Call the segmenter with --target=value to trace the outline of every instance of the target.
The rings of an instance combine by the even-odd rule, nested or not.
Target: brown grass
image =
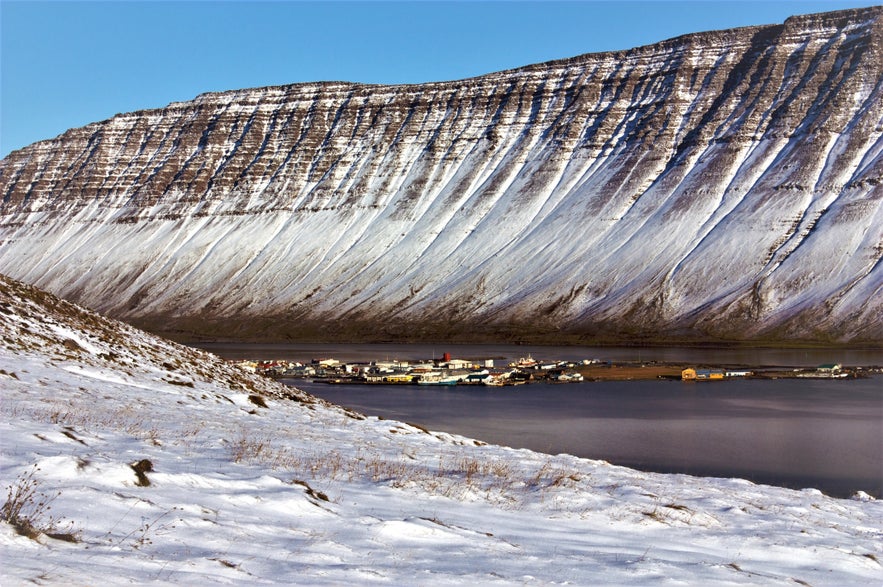
[[[663,364],[649,364],[647,365],[592,365],[581,367],[578,370],[586,380],[597,380],[601,381],[614,380],[634,380],[657,379],[661,377],[680,377],[682,369],[686,366]]]
[[[69,542],[78,542],[80,538],[80,532],[74,529],[72,521],[65,523],[62,519],[57,518],[50,513],[52,503],[60,494],[49,496],[40,490],[40,483],[34,476],[39,469],[35,466],[27,472],[20,475],[13,484],[7,487],[7,499],[0,510],[0,518],[12,526],[18,534],[36,540],[41,536]]]

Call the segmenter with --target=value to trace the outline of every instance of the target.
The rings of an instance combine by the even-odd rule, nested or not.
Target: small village
[[[283,360],[249,360],[236,362],[242,369],[275,379],[298,379],[331,384],[451,386],[488,386],[497,387],[521,385],[533,382],[556,383],[575,383],[587,381],[648,380],[655,379],[687,381],[691,382],[718,381],[740,378],[780,379],[789,378],[844,379],[861,377],[874,372],[880,372],[879,368],[845,368],[838,363],[825,364],[812,368],[786,368],[698,367],[658,362],[616,362],[586,359],[580,361],[542,360],[527,356],[498,367],[494,359],[456,359],[445,353],[441,358],[413,361],[394,360],[361,362],[343,362],[333,358],[312,359],[309,363]]]
[[[538,361],[529,356],[510,363],[499,369],[494,359],[469,360],[452,358],[448,352],[440,358],[415,361],[405,361],[395,360],[346,363],[332,358],[314,359],[307,363],[274,360],[270,361],[241,361],[237,363],[244,369],[266,376],[279,379],[309,379],[313,381],[332,384],[403,385],[450,386],[458,385],[503,386],[521,385],[533,381],[558,382],[562,383],[584,381],[580,369],[600,362],[596,360],[585,360],[578,363],[563,361]]]

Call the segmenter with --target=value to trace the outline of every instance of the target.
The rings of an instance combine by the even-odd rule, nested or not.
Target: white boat
[[[580,382],[584,381],[584,377],[579,373],[574,373],[566,374],[558,375],[557,380],[561,382]]]
[[[418,385],[452,386],[457,384],[459,382],[460,378],[456,376],[448,376],[433,372],[423,374],[417,381]]]
[[[529,353],[528,356],[519,358],[517,362],[510,363],[509,366],[512,367],[526,368],[535,367],[537,364],[537,362]]]

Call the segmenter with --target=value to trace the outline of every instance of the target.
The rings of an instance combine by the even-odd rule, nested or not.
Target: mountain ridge
[[[841,342],[862,344],[883,341],[881,200],[883,87],[881,7],[793,17],[782,24],[691,34],[626,51],[584,55],[456,81],[392,86],[323,82],[209,93],[159,109],[122,114],[12,153],[0,163],[0,271],[152,330],[187,338],[237,332],[243,338],[304,339],[319,335],[357,339],[419,338],[560,340]]]

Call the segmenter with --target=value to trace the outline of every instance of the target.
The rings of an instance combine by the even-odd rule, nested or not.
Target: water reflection
[[[568,360],[597,359],[613,361],[648,361],[765,366],[788,366],[803,367],[835,362],[847,365],[883,365],[883,349],[817,349],[697,348],[675,347],[582,347],[576,346],[417,344],[320,344],[314,343],[292,344],[205,343],[196,345],[225,358],[246,359],[278,359],[308,361],[315,358],[332,357],[343,361],[408,360],[436,358],[447,352],[456,358],[475,359],[493,358],[505,363],[530,354],[536,358]]]

